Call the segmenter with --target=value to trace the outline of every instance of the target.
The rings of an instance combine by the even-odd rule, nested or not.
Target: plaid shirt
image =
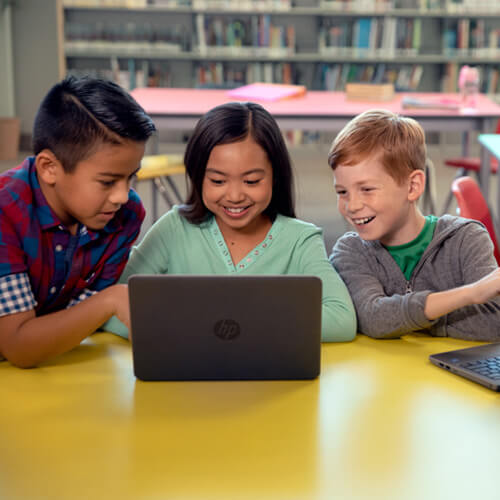
[[[60,221],[48,204],[41,190],[36,173],[33,157],[29,157],[19,166],[0,175],[0,316],[35,309],[38,316],[68,307],[115,283],[123,271],[132,244],[138,236],[145,212],[136,191],[130,190],[128,202],[120,208],[115,217],[101,231],[92,231],[80,224],[76,235],[72,235]]]

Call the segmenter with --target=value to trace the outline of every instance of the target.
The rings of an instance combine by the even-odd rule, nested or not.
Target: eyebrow
[[[265,173],[265,170],[262,168],[256,168],[242,173],[243,176],[252,174],[257,173]],[[224,176],[226,176],[229,174],[216,170],[218,169],[212,168],[208,168],[207,167],[206,172],[212,173]]]
[[[116,173],[108,172],[101,172],[96,175],[101,176],[103,176],[110,177],[114,179],[119,179],[125,177],[124,175]],[[133,173],[128,176],[128,177],[132,177],[134,175],[139,171],[141,167],[138,167]]]
[[[381,182],[374,178],[372,179],[364,179],[360,181],[354,183],[355,187],[356,186],[367,184],[375,184],[379,182]],[[345,187],[341,184],[337,184],[334,180],[334,186],[337,187]]]

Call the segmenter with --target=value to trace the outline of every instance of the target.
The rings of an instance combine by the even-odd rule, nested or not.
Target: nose
[[[244,190],[242,184],[239,182],[230,182],[227,189],[226,194],[226,199],[231,202],[236,203],[243,201],[245,198]]]
[[[110,192],[109,201],[114,205],[121,205],[125,204],[128,200],[129,196],[129,191],[130,183],[127,181],[122,181],[116,183],[114,187]]]
[[[346,198],[345,203],[345,211],[349,213],[354,213],[360,210],[363,206],[362,200],[361,197],[354,193],[350,193],[348,197]]]

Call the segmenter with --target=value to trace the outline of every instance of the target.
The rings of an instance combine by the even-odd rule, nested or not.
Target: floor
[[[290,146],[290,151],[296,175],[296,202],[298,218],[313,222],[324,229],[324,234],[327,250],[330,251],[337,238],[345,232],[348,227],[338,213],[336,206],[336,199],[332,182],[332,174],[326,162],[329,145],[325,144],[310,144],[298,146]],[[444,167],[442,159],[452,156],[458,156],[460,152],[459,138],[453,136],[445,137],[442,133],[441,144],[428,146],[428,152],[435,165],[437,211],[439,215],[453,178],[456,173],[455,169]],[[137,189],[148,211],[151,205],[151,191],[149,183],[139,183]],[[183,153],[184,144],[160,144],[160,152]],[[0,172],[19,163],[27,154],[20,153],[17,160],[9,161],[0,161]],[[185,193],[185,181],[181,174],[174,179],[181,193]],[[152,223],[151,216],[149,213],[143,227],[142,236]],[[167,205],[160,199],[160,213],[168,209]],[[496,194],[496,183],[492,184],[491,200]],[[471,145],[472,154],[478,154],[478,145]],[[455,213],[456,207],[454,202],[450,208],[449,213]]]

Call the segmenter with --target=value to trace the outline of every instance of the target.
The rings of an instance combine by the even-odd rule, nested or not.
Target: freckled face
[[[337,203],[339,211],[364,240],[378,240],[385,245],[397,245],[406,243],[416,237],[414,224],[411,214],[411,204],[408,198],[409,189],[407,181],[400,185],[387,172],[380,161],[372,158],[368,158],[354,165],[340,165],[334,171],[334,182],[337,195]]]

